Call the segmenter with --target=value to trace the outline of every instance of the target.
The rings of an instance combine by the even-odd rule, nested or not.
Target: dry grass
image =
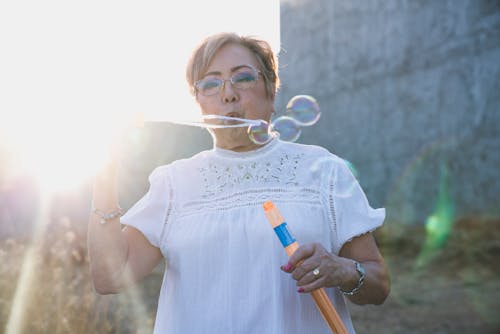
[[[120,295],[101,296],[96,294],[91,287],[85,237],[83,233],[78,233],[69,222],[63,220],[50,228],[44,241],[35,248],[35,257],[33,261],[34,277],[29,283],[27,298],[24,302],[25,306],[22,333],[151,333],[156,309],[156,299],[159,289],[159,279],[154,275],[142,284]],[[0,242],[0,331],[6,328],[13,307],[17,284],[21,275],[22,265],[29,253],[28,248],[34,243],[30,240],[20,240],[8,239]]]

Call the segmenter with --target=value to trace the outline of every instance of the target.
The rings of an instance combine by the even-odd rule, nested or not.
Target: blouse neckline
[[[245,159],[258,157],[268,153],[275,149],[278,145],[280,139],[276,136],[268,143],[256,149],[249,151],[239,152],[221,148],[216,146],[215,145],[212,151],[216,154],[214,155],[225,158],[243,158]]]

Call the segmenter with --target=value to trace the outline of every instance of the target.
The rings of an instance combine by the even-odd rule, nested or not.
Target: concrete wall
[[[278,111],[284,111],[286,103],[293,95],[310,94],[318,100],[323,113],[319,123],[310,128],[305,128],[299,142],[322,145],[354,164],[372,205],[387,207],[389,219],[411,223],[423,221],[434,209],[442,165],[449,171],[450,191],[457,216],[500,214],[500,49],[500,1],[451,0],[429,1],[407,1],[385,0],[358,1],[316,0],[281,1],[281,41],[280,64],[282,84],[277,103]]]

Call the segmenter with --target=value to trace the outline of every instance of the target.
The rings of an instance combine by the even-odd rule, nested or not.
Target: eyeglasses
[[[230,81],[233,87],[239,89],[243,90],[251,88],[255,86],[257,82],[259,77],[260,71],[253,68],[243,68],[234,74],[228,79],[224,79],[213,77],[209,77],[196,81],[195,85],[196,91],[205,96],[211,96],[219,93],[224,87],[226,82]]]

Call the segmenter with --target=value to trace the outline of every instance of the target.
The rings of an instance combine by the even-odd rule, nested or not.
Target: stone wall
[[[356,167],[360,181],[372,205],[386,207],[389,219],[410,223],[421,222],[434,210],[442,170],[448,171],[451,197],[457,216],[500,214],[500,65],[500,2],[467,0],[413,1],[380,0],[362,1],[312,0],[291,1],[281,0],[281,35],[280,70],[282,85],[277,101],[278,111],[284,111],[287,100],[298,94],[310,94],[318,100],[323,113],[319,123],[310,128],[305,128],[299,142],[321,145],[349,161]]]

